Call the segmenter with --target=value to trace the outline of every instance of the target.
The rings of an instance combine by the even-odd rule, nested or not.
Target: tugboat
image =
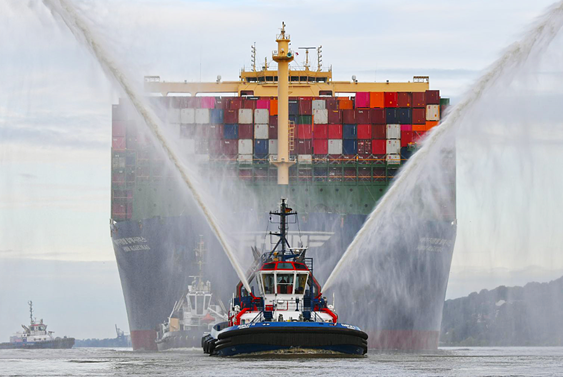
[[[20,348],[29,349],[68,349],[73,347],[75,342],[75,338],[62,337],[53,337],[53,331],[47,331],[47,325],[43,323],[43,318],[37,323],[33,316],[32,300],[28,302],[30,309],[30,326],[21,325],[25,332],[18,332],[14,335],[10,337],[10,342],[0,343],[0,349],[16,349]]]
[[[272,250],[255,256],[255,267],[247,273],[249,284],[255,279],[260,293],[246,292],[241,281],[237,286],[228,315],[228,321],[215,325],[210,333],[202,338],[203,352],[210,355],[229,356],[256,354],[317,354],[364,355],[367,351],[367,341],[368,335],[356,326],[340,323],[334,309],[322,295],[320,286],[313,274],[313,259],[306,257],[307,248],[292,248],[287,240],[288,218],[298,214],[287,206],[285,199],[281,199],[280,211],[270,212],[270,219],[274,216],[279,217],[279,232],[269,234],[280,238]]]
[[[227,319],[226,311],[222,302],[218,299],[218,304],[213,301],[210,281],[204,282],[202,269],[205,251],[205,245],[202,237],[200,237],[200,242],[195,250],[196,262],[199,267],[199,272],[197,276],[194,276],[192,284],[188,286],[187,292],[176,302],[168,319],[158,327],[156,341],[158,350],[162,351],[174,348],[184,348],[199,347],[201,344],[201,339],[202,335],[208,333],[214,325]]]

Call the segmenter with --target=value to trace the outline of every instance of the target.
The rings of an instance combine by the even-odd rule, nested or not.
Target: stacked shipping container
[[[414,145],[428,130],[437,125],[448,101],[440,98],[439,91],[429,90],[425,92],[359,92],[353,97],[308,97],[290,98],[289,105],[290,135],[290,152],[298,163],[292,170],[290,179],[303,181],[316,180],[341,181],[384,181],[393,176],[401,161],[409,157]],[[160,97],[154,99],[160,119],[177,128],[184,154],[208,155],[211,160],[239,162],[239,177],[243,179],[263,179],[275,181],[276,176],[267,171],[269,155],[277,155],[277,99],[258,97]],[[117,219],[130,219],[132,190],[135,180],[158,179],[160,169],[151,169],[151,162],[158,167],[158,162],[152,161],[146,148],[147,142],[137,134],[122,105],[113,105],[113,158],[113,201],[112,215]],[[263,163],[259,175],[251,171]]]

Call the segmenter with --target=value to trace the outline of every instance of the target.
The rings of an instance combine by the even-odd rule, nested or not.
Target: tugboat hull
[[[0,343],[0,349],[69,349],[73,347],[75,343],[75,338],[58,338],[57,339],[45,341],[35,342],[20,342]]]
[[[198,328],[190,331],[188,330],[176,331],[165,334],[162,338],[156,341],[158,351],[164,351],[170,349],[180,348],[184,348],[201,347],[201,336],[204,331],[203,329]]]
[[[203,338],[203,344],[204,352],[211,355],[224,356],[232,356],[281,350],[293,350],[298,349],[316,351],[320,353],[334,353],[346,355],[364,355],[367,351],[367,334],[354,326],[339,324],[311,322],[261,322],[254,324],[235,326],[226,329],[218,333],[217,337],[209,336]]]

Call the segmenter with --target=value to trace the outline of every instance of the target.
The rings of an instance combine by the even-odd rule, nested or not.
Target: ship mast
[[[286,200],[287,199],[281,198],[280,211],[270,212],[270,215],[280,216],[280,220],[279,233],[270,232],[271,236],[272,235],[278,236],[280,238],[278,242],[272,251],[270,255],[274,254],[274,257],[280,256],[281,260],[285,260],[287,248],[290,247],[289,243],[287,239],[288,224],[287,220],[287,216],[295,215],[298,214],[292,210],[294,209],[287,207]],[[287,257],[294,257],[293,252]],[[281,250],[277,251],[279,245],[281,246]]]
[[[32,326],[34,324],[33,313],[32,305],[32,301],[28,301],[28,304],[30,308],[30,322]]]
[[[288,68],[289,64],[294,58],[293,53],[289,48],[290,36],[285,34],[285,23],[282,22],[281,34],[277,35],[278,50],[273,52],[272,58],[278,65],[278,151],[277,160],[272,159],[272,163],[277,167],[278,173],[278,185],[289,185],[289,167],[295,163],[295,161],[290,161],[289,156],[289,129],[288,125],[289,113],[288,109],[289,101],[288,97],[289,85]]]

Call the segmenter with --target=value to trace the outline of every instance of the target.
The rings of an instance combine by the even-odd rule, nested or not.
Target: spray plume
[[[71,2],[64,0],[43,0],[44,4],[50,9],[53,14],[58,15],[79,42],[86,46],[94,55],[108,77],[114,80],[130,101],[153,135],[167,154],[199,207],[220,243],[223,249],[239,278],[248,292],[252,291],[243,271],[236,258],[234,252],[226,241],[216,219],[205,204],[195,185],[182,165],[179,157],[167,143],[159,125],[159,121],[152,110],[145,105],[142,97],[131,81],[110,57],[109,53],[105,50],[101,43],[82,17],[77,12]]]
[[[324,285],[325,290],[330,288],[344,268],[361,251],[364,240],[369,233],[376,233],[383,227],[384,217],[389,214],[392,207],[398,207],[397,204],[401,197],[406,195],[406,190],[412,190],[415,179],[427,165],[431,154],[435,153],[437,149],[444,148],[445,138],[455,144],[453,136],[455,129],[467,114],[476,110],[475,104],[479,101],[484,94],[502,79],[507,79],[509,74],[525,63],[533,53],[546,48],[558,34],[563,24],[563,2],[558,2],[545,13],[520,41],[511,45],[497,61],[470,88],[462,101],[449,112],[447,118],[431,131],[424,142],[423,146],[408,162],[370,215],[329,276]]]

